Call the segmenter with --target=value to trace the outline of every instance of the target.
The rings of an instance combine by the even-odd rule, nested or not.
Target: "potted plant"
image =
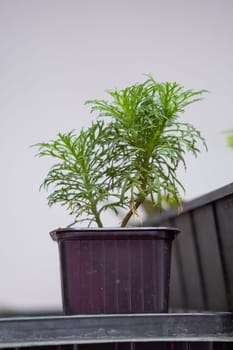
[[[168,308],[168,296],[171,248],[171,242],[180,230],[174,228],[126,227],[132,217],[139,216],[138,209],[147,198],[162,211],[164,198],[174,201],[181,207],[180,191],[184,189],[176,174],[179,164],[186,165],[184,156],[186,151],[190,151],[196,156],[199,151],[199,141],[205,146],[205,140],[192,125],[179,121],[179,116],[188,105],[200,100],[205,90],[185,90],[179,83],[158,83],[149,75],[143,83],[138,83],[120,90],[107,91],[112,101],[92,100],[85,102],[91,106],[91,111],[98,111],[98,119],[88,128],[77,134],[73,131],[66,133],[59,133],[56,140],[37,144],[39,156],[53,157],[57,161],[49,171],[42,184],[43,189],[52,189],[48,197],[49,206],[59,203],[65,206],[74,217],[73,223],[67,228],[54,230],[51,234],[52,238],[58,242],[60,254],[63,301],[65,314],[166,312]],[[102,213],[111,209],[117,216],[120,210],[125,212],[120,228],[103,228]],[[84,221],[88,222],[88,227],[75,229],[70,226]]]

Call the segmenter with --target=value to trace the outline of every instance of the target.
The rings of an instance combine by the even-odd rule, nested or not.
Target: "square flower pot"
[[[107,314],[130,313],[162,313],[168,311],[168,304],[171,252],[172,242],[179,230],[172,228],[165,228],[142,227],[138,228],[110,228],[58,229],[51,232],[52,239],[58,241],[60,260],[63,307],[65,315],[84,314]]]

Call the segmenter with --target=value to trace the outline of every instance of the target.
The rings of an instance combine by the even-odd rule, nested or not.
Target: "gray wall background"
[[[208,153],[203,152],[198,159],[188,156],[188,171],[180,170],[180,177],[186,188],[185,200],[193,198],[232,182],[232,150],[226,147],[225,136],[221,131],[233,127],[232,109],[233,81],[232,63],[233,59],[232,37],[233,33],[233,0],[114,0],[0,0],[0,150],[1,154],[0,191],[1,234],[0,255],[0,308],[26,309],[31,308],[57,308],[61,304],[57,246],[48,236],[49,231],[59,226],[65,226],[71,221],[63,207],[48,208],[44,191],[39,193],[38,188],[51,162],[34,158],[35,151],[28,146],[37,142],[54,138],[59,131],[64,131],[89,125],[92,117],[83,102],[90,98],[106,98],[104,90],[127,85],[144,79],[143,74],[150,73],[160,81],[178,81],[188,88],[204,88],[211,91],[204,101],[191,107],[182,118],[194,124],[205,135],[209,149]],[[106,225],[113,226],[113,218],[106,219]]]

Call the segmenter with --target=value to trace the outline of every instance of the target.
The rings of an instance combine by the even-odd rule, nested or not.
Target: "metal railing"
[[[94,349],[98,349],[102,350],[104,343],[106,349],[138,350],[157,349],[161,350],[204,349],[228,349],[230,343],[233,347],[233,313],[210,313],[192,314],[187,313],[185,314],[154,314],[122,315],[96,315],[74,316],[44,317],[17,318],[3,319],[0,322],[0,348],[16,348],[41,346],[46,347],[61,347],[65,345],[75,349],[92,349],[95,343]]]

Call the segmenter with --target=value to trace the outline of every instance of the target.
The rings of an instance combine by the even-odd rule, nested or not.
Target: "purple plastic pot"
[[[139,228],[97,228],[81,229],[57,229],[50,233],[53,239],[57,241],[59,246],[61,273],[63,307],[66,315],[81,314],[140,313],[168,312],[168,304],[171,252],[172,241],[180,230],[172,228],[164,228],[143,227]]]

